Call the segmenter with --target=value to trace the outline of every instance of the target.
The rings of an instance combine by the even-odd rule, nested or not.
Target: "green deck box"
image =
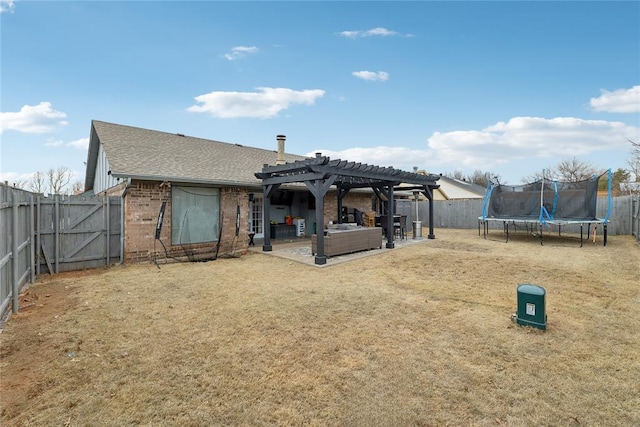
[[[520,284],[517,289],[517,307],[516,320],[518,324],[526,326],[534,327],[539,329],[546,330],[547,317],[546,314],[546,292],[544,288],[538,285],[526,284]]]

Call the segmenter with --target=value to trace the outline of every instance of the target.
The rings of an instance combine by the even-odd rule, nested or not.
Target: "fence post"
[[[106,229],[106,266],[110,266],[110,200],[109,196],[105,196],[106,200],[106,214],[105,212],[106,218],[106,225],[105,223]]]
[[[18,199],[16,191],[12,191],[12,252],[11,256],[12,262],[12,313],[18,313],[19,295],[19,273],[18,269],[19,265],[18,248]]]
[[[59,234],[59,219],[60,215],[59,208],[60,210],[59,201],[59,195],[55,193],[54,198],[54,259],[55,257],[54,264],[54,270],[57,275],[59,272],[60,245],[59,242],[60,237]]]
[[[36,265],[36,276],[41,274],[41,266],[40,268],[41,262],[40,256],[41,250],[41,197],[39,194],[37,197],[37,201],[36,222],[37,220],[36,228],[36,232],[35,253],[37,254],[36,259],[37,264]]]
[[[32,193],[29,197],[29,219],[30,247],[29,253],[30,259],[30,283],[35,283],[35,224],[34,199]]]

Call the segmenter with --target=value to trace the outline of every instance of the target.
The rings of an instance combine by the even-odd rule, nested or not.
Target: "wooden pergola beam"
[[[412,186],[401,188],[420,190],[429,201],[429,239],[435,238],[433,231],[433,190],[440,187],[436,182],[440,177],[436,175],[423,175],[404,171],[388,167],[383,167],[336,159],[334,161],[317,153],[316,157],[278,165],[263,165],[262,171],[254,174],[262,181],[264,195],[263,200],[263,211],[265,224],[270,224],[270,197],[282,184],[303,182],[314,196],[316,209],[316,222],[320,228],[324,225],[324,197],[332,185],[336,185],[338,194],[337,199],[339,223],[341,220],[342,200],[352,188],[371,188],[379,199],[386,196],[388,203],[387,230],[393,230],[394,188],[402,183],[412,184]],[[317,250],[315,261],[317,265],[327,264],[324,250],[324,233],[317,229]],[[271,251],[270,234],[265,232],[263,251]],[[393,233],[388,232],[386,248],[394,248]]]

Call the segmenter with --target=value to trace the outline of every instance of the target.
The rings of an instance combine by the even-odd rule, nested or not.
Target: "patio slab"
[[[410,235],[406,239],[400,240],[394,240],[394,249],[390,249],[386,248],[386,240],[383,236],[382,248],[362,251],[352,253],[343,255],[328,257],[326,264],[320,265],[315,264],[315,257],[312,253],[311,248],[311,239],[306,237],[290,239],[271,239],[272,251],[262,251],[263,239],[255,239],[255,246],[249,247],[250,251],[267,255],[286,259],[308,265],[323,268],[366,257],[378,255],[404,247],[425,242],[430,239],[424,238],[419,238],[413,239]]]

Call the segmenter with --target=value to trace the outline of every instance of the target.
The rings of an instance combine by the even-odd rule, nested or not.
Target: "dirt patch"
[[[577,239],[545,236],[545,245],[528,235],[512,235],[509,244],[495,231],[485,240],[472,230],[437,230],[436,238],[322,269],[258,253],[204,263],[124,266],[40,278],[28,291],[33,304],[10,318],[0,336],[0,364],[2,425],[123,425],[517,425],[640,425],[640,382],[638,294],[640,249],[631,236],[612,236],[606,248],[601,241],[580,248]],[[509,318],[516,308],[516,288],[519,283],[539,284],[547,289],[548,327],[547,332],[516,326]]]

